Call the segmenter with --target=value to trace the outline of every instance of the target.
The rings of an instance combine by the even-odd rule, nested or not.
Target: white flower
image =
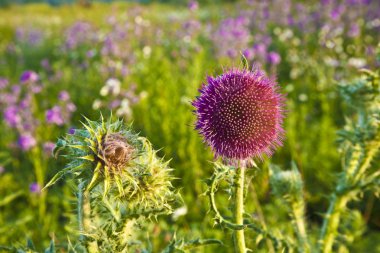
[[[186,206],[185,206],[175,209],[172,215],[172,217],[174,221],[178,219],[181,216],[183,216],[187,214],[188,210]]]
[[[120,93],[121,87],[121,83],[118,79],[112,78],[111,78],[107,80],[105,86],[104,85],[100,91],[100,95],[102,96],[106,96],[109,94],[116,96]]]
[[[97,100],[94,100],[92,107],[94,110],[98,110],[102,105],[102,103],[99,99],[95,99]]]

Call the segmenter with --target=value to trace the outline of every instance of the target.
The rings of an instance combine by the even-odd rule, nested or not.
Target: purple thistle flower
[[[36,145],[37,144],[36,140],[32,136],[28,134],[24,134],[19,137],[18,142],[19,147],[24,151],[26,151],[30,149]]]
[[[210,146],[215,153],[215,156],[236,160],[243,160],[255,157],[261,158],[264,154],[269,156],[273,153],[274,149],[282,144],[283,134],[282,121],[283,123],[283,95],[278,92],[278,87],[275,81],[268,78],[263,72],[258,69],[251,71],[234,69],[223,74],[217,77],[208,77],[207,84],[204,84],[200,91],[200,96],[192,103],[195,108],[195,112],[197,116],[196,128],[204,138],[205,142]]]
[[[37,73],[33,71],[27,71],[23,72],[23,73],[20,78],[20,82],[23,83],[27,83],[31,82],[33,83],[38,81],[39,79],[39,77]]]

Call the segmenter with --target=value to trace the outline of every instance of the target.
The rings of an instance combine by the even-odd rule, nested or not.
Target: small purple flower
[[[197,1],[193,0],[191,0],[188,5],[189,10],[194,11],[198,9],[199,5]]]
[[[5,169],[4,167],[0,165],[0,174],[4,173]]]
[[[55,106],[51,109],[47,110],[45,116],[46,114],[46,121],[49,123],[59,125],[59,126],[64,124],[64,121],[62,113],[61,107],[57,106]]]
[[[74,103],[71,102],[66,105],[66,110],[71,113],[76,111],[77,108],[76,107]]]
[[[25,109],[30,108],[31,104],[31,97],[28,93],[28,95],[20,101],[19,106],[21,109]]]
[[[245,56],[247,60],[252,60],[254,57],[254,52],[253,48],[247,48],[249,49],[245,49],[243,52],[244,58]]]
[[[23,83],[33,83],[38,81],[39,79],[39,77],[37,73],[33,71],[27,71],[23,72],[23,73],[20,78],[20,82]]]
[[[19,147],[24,151],[26,151],[30,149],[36,145],[37,143],[35,139],[35,138],[28,134],[24,134],[19,137],[18,142]]]
[[[31,86],[30,89],[32,93],[37,94],[41,92],[42,91],[42,87],[41,85],[37,85],[35,84]]]
[[[55,143],[51,142],[46,142],[43,144],[43,148],[44,152],[47,156],[51,156],[55,146]]]
[[[11,87],[12,95],[17,96],[19,96],[21,92],[21,88],[20,85],[14,85]]]
[[[360,28],[358,24],[354,23],[355,24],[352,24],[348,32],[348,36],[351,37],[356,37],[360,35]]]
[[[35,183],[30,184],[29,189],[31,193],[33,193],[37,194],[41,193],[41,187],[38,183],[34,182]]]
[[[254,54],[257,55],[263,56],[266,55],[267,51],[267,46],[263,43],[257,43],[259,44],[255,44],[254,47]]]
[[[210,146],[217,156],[234,160],[243,160],[255,157],[261,158],[264,154],[269,156],[273,153],[274,149],[282,144],[283,132],[282,124],[283,118],[283,95],[278,92],[278,87],[275,81],[266,77],[264,73],[258,69],[253,71],[233,69],[217,77],[208,77],[207,84],[203,85],[200,91],[200,96],[192,103],[195,108],[195,112],[197,116],[196,128],[204,138],[205,142]]]
[[[94,50],[90,50],[86,52],[86,57],[88,58],[92,58],[96,55],[96,51]]]
[[[75,127],[74,129],[73,127],[69,129],[68,133],[71,135],[75,134]]]
[[[70,100],[70,96],[68,92],[64,90],[65,91],[61,91],[58,96],[58,99],[62,101],[66,101]]]
[[[342,5],[340,5],[338,6],[331,11],[330,15],[331,19],[335,21],[339,20],[345,9],[346,8]]]
[[[9,82],[7,79],[0,77],[0,90],[6,88],[8,86]]]
[[[268,55],[268,62],[273,65],[277,65],[281,62],[281,58],[279,54],[275,52],[270,52]]]
[[[19,110],[17,106],[10,106],[6,108],[4,112],[4,119],[7,124],[11,127],[16,127],[21,121],[20,115],[19,114]]]
[[[51,66],[49,60],[45,58],[46,59],[41,60],[40,65],[46,70],[51,70]]]

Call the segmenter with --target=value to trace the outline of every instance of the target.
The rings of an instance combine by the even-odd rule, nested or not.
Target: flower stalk
[[[244,223],[243,217],[244,211],[244,185],[245,169],[246,168],[238,166],[240,167],[236,169],[235,182],[234,180],[235,190],[235,199],[234,222],[236,222],[234,223],[243,225]],[[246,253],[246,247],[245,242],[244,229],[240,230],[236,230],[235,233],[234,237],[235,243],[235,252],[238,253]]]
[[[307,231],[305,222],[304,207],[305,209],[303,199],[301,199],[297,201],[294,201],[291,205],[294,221],[296,228],[297,236],[300,243],[301,252],[308,253],[310,252],[310,247],[307,235]]]
[[[321,240],[322,244],[321,252],[326,253],[331,252],[334,241],[337,234],[338,227],[340,222],[340,217],[342,212],[345,208],[347,203],[349,200],[348,196],[342,195],[333,194],[331,202],[323,223],[322,232],[321,231],[322,236]]]

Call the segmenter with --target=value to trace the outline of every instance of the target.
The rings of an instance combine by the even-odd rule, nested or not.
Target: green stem
[[[234,218],[234,222],[237,224],[244,224],[243,216],[244,210],[244,175],[245,169],[246,168],[242,167],[236,169],[236,174],[234,184],[235,182],[235,203]],[[235,233],[235,252],[238,253],[246,253],[246,248],[244,234],[244,230],[236,230]]]
[[[340,218],[342,212],[346,206],[347,202],[349,201],[349,197],[346,195],[341,195],[333,194],[328,211],[325,217],[321,233],[320,244],[321,242],[321,252],[326,253],[331,253],[334,241],[337,234],[338,226],[339,226]]]
[[[297,235],[301,245],[302,252],[307,253],[311,252],[310,251],[310,247],[307,236],[307,233],[304,215],[304,205],[302,200],[292,203],[293,214],[295,221]]]
[[[46,164],[42,162],[41,153],[38,147],[36,147],[32,149],[31,153],[32,157],[32,161],[36,178],[36,180],[39,186],[41,187],[45,186],[44,185],[45,178]],[[46,200],[47,194],[46,196],[46,191],[42,191],[39,195],[38,201],[39,209],[39,218],[40,222],[43,222],[45,218],[46,208]]]
[[[80,182],[78,186],[77,203],[77,215],[79,230],[80,235],[79,236],[80,241],[84,241],[85,240],[84,231],[84,224],[83,220],[84,220],[83,210],[83,206],[84,200],[83,202],[84,194],[84,186],[85,182]]]
[[[77,195],[78,201],[77,213],[80,236],[80,241],[82,241],[86,246],[88,252],[91,253],[99,252],[96,241],[92,241],[87,240],[86,235],[90,234],[91,226],[91,213],[90,198],[90,194],[89,192],[85,190],[85,182],[80,182],[78,186],[78,197]]]

